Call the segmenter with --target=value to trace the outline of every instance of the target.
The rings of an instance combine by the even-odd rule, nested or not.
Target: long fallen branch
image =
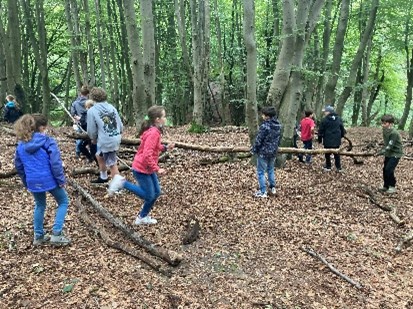
[[[177,253],[157,246],[151,242],[145,239],[132,229],[126,225],[123,221],[113,215],[106,209],[102,206],[82,187],[75,181],[71,179],[67,179],[68,183],[84,197],[90,202],[90,204],[97,212],[125,234],[127,236],[135,243],[143,248],[149,252],[149,253],[162,259],[171,265],[174,266],[178,265],[182,260],[182,256]]]
[[[322,262],[336,275],[350,283],[352,285],[359,289],[363,289],[363,286],[359,283],[353,280],[347,276],[338,271],[338,270],[329,263],[328,263],[326,259],[314,251],[308,248],[302,247],[300,249],[307,253],[313,257],[318,259]]]
[[[403,250],[402,249],[411,245],[411,241],[413,240],[413,229],[406,234],[406,235],[402,237],[397,246],[395,249],[397,253],[399,253]]]
[[[124,252],[140,260],[156,271],[168,277],[172,277],[170,271],[163,269],[162,265],[138,252],[137,250],[119,242],[116,242],[112,240],[104,227],[98,227],[93,221],[87,213],[85,207],[81,203],[81,197],[79,196],[76,203],[79,211],[79,215],[81,219],[88,229],[100,235],[105,244],[108,246]]]

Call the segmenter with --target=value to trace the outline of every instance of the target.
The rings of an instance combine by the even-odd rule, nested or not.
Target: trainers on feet
[[[385,186],[378,188],[378,191],[383,192],[389,191],[388,190],[389,188],[388,187],[384,187]]]
[[[274,195],[276,194],[276,188],[274,187],[273,186],[270,190],[271,194]]]
[[[156,224],[157,222],[157,220],[153,218],[152,218],[148,215],[142,218],[139,216],[136,218],[135,223],[136,225],[151,224]]]
[[[108,179],[103,179],[99,176],[97,179],[93,180],[91,180],[91,183],[106,183],[110,180]]]
[[[258,191],[255,193],[255,197],[262,198],[266,198],[267,196],[267,192],[264,192],[264,193],[260,191]]]
[[[125,182],[125,178],[118,174],[116,174],[113,178],[109,185],[108,192],[109,195],[113,195],[116,192],[123,188]]]
[[[40,246],[46,244],[50,241],[51,237],[48,235],[43,235],[39,237],[37,237],[35,236],[33,241],[33,245],[36,246]]]
[[[323,171],[328,172],[332,171],[331,170],[331,168],[327,167],[324,166],[323,169]]]
[[[391,194],[396,193],[396,188],[394,187],[389,186],[388,190],[384,192]]]
[[[56,246],[65,246],[70,244],[70,239],[68,238],[61,232],[59,235],[55,235],[53,234],[50,239],[50,244]]]

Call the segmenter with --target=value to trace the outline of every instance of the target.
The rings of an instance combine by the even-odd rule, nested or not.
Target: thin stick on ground
[[[171,265],[174,266],[178,265],[182,259],[181,255],[171,250],[167,250],[154,244],[141,236],[131,228],[126,225],[123,221],[116,217],[112,214],[92,197],[86,190],[75,181],[71,179],[67,179],[68,183],[84,197],[89,201],[91,206],[102,216],[106,219],[127,236],[135,243],[145,249],[149,253],[162,259]]]
[[[336,275],[350,283],[352,285],[359,289],[363,289],[363,288],[361,284],[353,280],[347,276],[338,271],[338,270],[329,263],[328,264],[327,260],[316,252],[308,248],[302,247],[300,249],[307,253],[313,257],[318,259],[326,265],[330,270],[332,272]]]
[[[171,273],[169,271],[162,268],[162,265],[154,261],[140,253],[137,250],[119,242],[116,242],[112,240],[104,227],[99,227],[92,221],[90,217],[87,213],[85,207],[81,203],[81,196],[77,200],[76,204],[78,208],[80,217],[81,219],[87,227],[89,229],[99,234],[102,239],[107,246],[114,248],[118,250],[126,253],[140,260],[146,264],[154,270],[168,277],[171,277]]]

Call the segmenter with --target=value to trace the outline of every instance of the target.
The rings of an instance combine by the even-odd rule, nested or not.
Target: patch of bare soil
[[[152,226],[134,226],[133,222],[142,204],[136,196],[125,191],[110,198],[105,197],[106,187],[89,184],[94,175],[71,176],[71,170],[88,165],[74,157],[74,141],[65,135],[71,128],[53,129],[51,133],[58,140],[69,178],[76,180],[103,206],[143,237],[162,247],[182,254],[183,260],[179,266],[171,267],[159,260],[173,275],[169,278],[151,269],[139,260],[105,245],[99,235],[90,231],[80,219],[76,203],[80,194],[68,185],[71,202],[66,223],[66,233],[74,242],[67,248],[32,247],[32,221],[33,201],[31,194],[23,189],[18,177],[0,179],[0,308],[408,308],[412,306],[411,296],[413,292],[411,255],[413,249],[407,246],[398,254],[395,249],[401,238],[412,229],[413,199],[411,187],[413,183],[412,160],[402,159],[396,171],[398,192],[393,195],[380,194],[377,189],[382,183],[382,157],[362,158],[364,165],[355,165],[350,157],[342,157],[345,173],[323,172],[324,155],[315,156],[311,166],[303,165],[295,159],[287,161],[286,168],[276,170],[277,195],[262,200],[253,197],[257,184],[255,169],[247,159],[217,164],[201,165],[203,158],[216,158],[223,155],[177,149],[173,150],[166,162],[161,164],[169,173],[161,178],[163,193],[152,212],[159,224]],[[248,137],[245,130],[231,128],[200,135],[189,134],[186,127],[169,129],[165,139],[209,146],[248,145]],[[359,152],[376,147],[381,140],[381,130],[376,128],[355,128],[349,130],[348,136],[355,146],[353,151]],[[111,239],[132,247],[149,257],[154,258],[137,246],[92,209],[86,200],[81,200],[96,225],[107,230]],[[1,158],[2,174],[12,170],[15,138],[2,130]],[[198,218],[201,227],[199,238],[191,244],[183,245],[182,240],[189,218]],[[312,249],[339,271],[361,285],[359,289],[332,273],[324,263],[304,252],[302,248]],[[363,188],[370,188],[376,204],[397,207],[397,214],[405,224],[400,226],[390,218],[389,213],[376,206]],[[45,225],[50,230],[52,225],[55,205],[50,198]],[[122,153],[122,159],[132,160],[133,154]],[[407,144],[404,153],[411,154],[413,148]],[[133,138],[134,130],[130,129],[124,136]],[[123,175],[132,180],[132,174],[127,170]]]

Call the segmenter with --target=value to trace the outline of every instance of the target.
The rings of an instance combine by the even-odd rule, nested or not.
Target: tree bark
[[[85,79],[83,80],[88,82],[87,84],[91,87],[95,86],[96,82],[96,72],[94,54],[94,46],[91,31],[90,12],[89,7],[89,0],[84,0],[83,3],[83,8],[85,15],[85,31],[87,40],[88,54],[89,70],[89,74],[85,76],[89,76],[89,80]],[[108,6],[110,2],[111,1],[108,1]],[[108,11],[108,14],[110,14],[110,11]],[[115,76],[117,75],[116,73]]]
[[[255,15],[254,0],[244,0],[244,38],[247,54],[247,76],[246,89],[247,87],[246,96],[246,122],[248,127],[249,139],[252,146],[258,129],[257,104],[256,90],[257,78],[257,52],[255,36]]]
[[[101,87],[105,89],[106,89],[106,79],[105,66],[106,60],[104,55],[103,40],[101,21],[101,15],[100,13],[101,9],[100,0],[95,0],[95,6],[96,22],[96,26],[98,45],[99,55],[100,71]]]
[[[398,126],[399,130],[404,130],[410,111],[412,103],[413,87],[413,48],[409,51],[410,44],[409,39],[411,35],[410,30],[411,22],[411,18],[407,18],[405,28],[405,32],[404,47],[406,55],[406,75],[407,79],[406,96],[405,104],[403,114],[401,118]]]
[[[375,24],[379,4],[379,0],[373,0],[371,6],[370,15],[359,46],[355,56],[352,62],[349,73],[350,74],[346,81],[344,89],[339,97],[336,110],[339,115],[342,115],[346,102],[349,97],[353,91],[356,79],[357,69],[361,61],[366,47],[368,42],[371,38]]]

